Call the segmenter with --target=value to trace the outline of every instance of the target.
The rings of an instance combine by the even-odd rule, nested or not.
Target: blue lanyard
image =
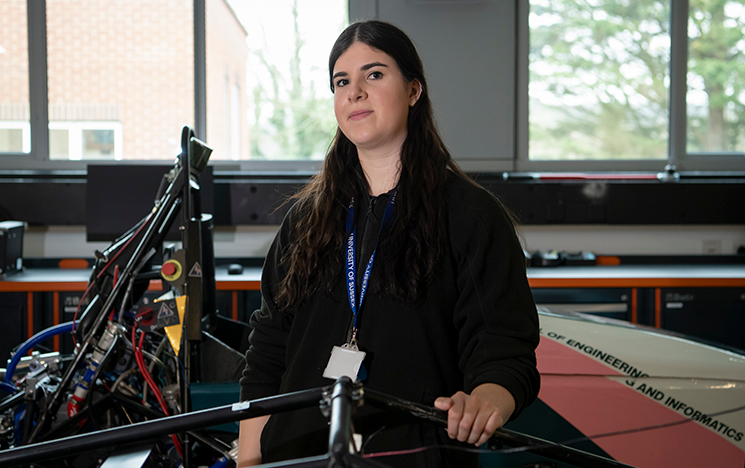
[[[346,256],[347,274],[346,273],[348,296],[350,305],[354,318],[353,325],[353,329],[356,334],[358,317],[366,292],[372,267],[377,249],[378,242],[386,222],[392,211],[395,203],[397,188],[394,188],[385,210],[376,242],[375,247],[366,266],[360,287],[359,306],[357,302],[356,291],[355,251],[356,233],[356,227],[353,227],[354,223],[354,198],[350,203],[348,211],[346,226],[346,231],[348,235]],[[352,337],[352,342],[356,339]]]

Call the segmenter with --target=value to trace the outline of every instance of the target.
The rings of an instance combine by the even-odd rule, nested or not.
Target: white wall
[[[85,226],[52,226],[45,228],[33,227],[27,228],[24,237],[24,247],[23,252],[24,258],[93,258],[96,250],[102,251],[110,244],[106,242],[86,242]],[[277,231],[278,226],[238,226],[233,228],[215,228],[213,236],[216,258],[235,257],[264,257]]]

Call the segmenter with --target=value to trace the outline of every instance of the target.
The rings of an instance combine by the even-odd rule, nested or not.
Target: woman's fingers
[[[504,420],[498,410],[489,417],[481,436],[475,444],[477,447],[487,442],[488,439],[492,436],[494,432],[504,424]]]
[[[486,428],[488,420],[495,414],[495,411],[482,411],[477,412],[470,431],[466,440],[469,444],[476,444],[482,438]]]
[[[479,445],[483,444],[503,423],[499,410],[480,397],[469,395],[459,391],[450,398],[440,397],[435,402],[435,408],[448,411],[448,426],[447,431],[450,438],[469,443]]]
[[[440,397],[435,400],[434,406],[438,409],[442,410],[443,411],[447,411],[451,408],[453,404],[453,400],[451,398],[447,397]]]

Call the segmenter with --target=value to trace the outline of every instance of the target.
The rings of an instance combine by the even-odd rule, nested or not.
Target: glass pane
[[[0,152],[11,152],[15,153],[23,151],[23,129],[4,128],[0,128]]]
[[[670,52],[669,21],[669,3],[649,0],[625,2],[611,2],[576,0],[531,0],[529,20],[530,33],[529,78],[529,158],[537,160],[663,159],[667,158],[669,63]]]
[[[687,152],[745,152],[745,1],[713,1],[691,0],[689,6],[690,12],[688,25],[689,45],[688,55],[687,94]]]
[[[50,129],[50,159],[70,159],[69,142],[69,130],[63,129]]]
[[[84,129],[82,132],[82,157],[88,159],[114,159],[114,130],[94,130]]]
[[[28,44],[26,0],[1,0],[0,5],[0,153],[9,152],[30,152]]]
[[[348,23],[347,0],[319,0],[310,2],[294,0],[229,0],[232,12],[227,12],[223,1],[207,0],[207,89],[208,143],[215,148],[212,159],[322,159],[336,129],[327,69],[328,55],[335,39]],[[239,38],[243,44],[232,46]]]
[[[72,8],[66,0],[47,0],[47,29],[50,143],[56,147],[54,129],[69,129],[68,158],[113,159],[116,153],[129,160],[160,159],[171,161],[180,150],[181,127],[185,124],[194,125],[194,77],[193,4],[192,0],[169,0],[158,2],[139,0],[123,2],[81,2]],[[121,138],[111,138],[113,126],[121,128]]]

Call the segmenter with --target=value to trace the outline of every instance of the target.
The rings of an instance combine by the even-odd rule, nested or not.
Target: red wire
[[[370,453],[361,455],[364,458],[370,458],[391,456],[412,454],[421,452],[427,450],[431,448],[439,448],[437,447],[421,447],[413,449],[392,451]]]
[[[151,212],[143,222],[134,235],[130,237],[123,247],[119,249],[114,257],[108,262],[97,276],[98,279],[129,244],[141,231],[151,218],[152,214]],[[72,333],[71,334],[75,348],[79,348],[75,338],[75,333],[76,327],[75,323],[81,307],[85,298],[90,291],[94,283],[91,282],[81,298],[73,319]],[[115,270],[115,284],[117,274]]]
[[[115,265],[114,273],[114,277],[112,287],[115,287],[118,281],[119,277],[120,267],[119,265]],[[109,321],[113,320],[115,309],[113,307],[109,316]]]
[[[169,416],[168,410],[162,395],[146,367],[142,353],[142,348],[145,332],[141,333],[138,345],[136,343],[136,333],[137,323],[134,323],[132,330],[132,345],[137,365],[151,390],[156,397],[165,416]],[[179,440],[174,433],[171,436],[175,446],[175,447],[183,459],[183,450]]]
[[[106,270],[118,257],[134,239],[141,231],[147,224],[151,217],[153,213],[150,213],[143,222],[141,226],[137,230],[117,252],[107,263],[106,265],[97,276],[98,279]]]

